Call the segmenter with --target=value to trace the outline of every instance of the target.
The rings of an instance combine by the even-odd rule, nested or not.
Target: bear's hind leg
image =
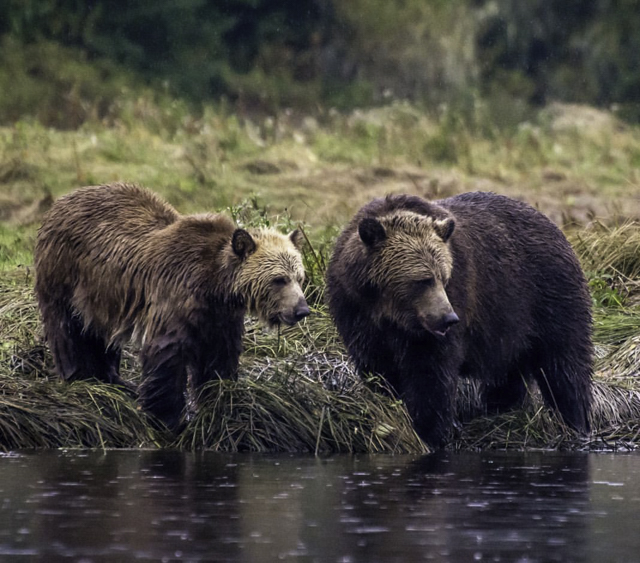
[[[571,363],[563,358],[551,357],[547,356],[544,362],[540,362],[540,368],[535,371],[534,375],[546,404],[560,414],[565,423],[576,431],[587,434],[590,430],[589,416],[591,404],[591,371],[589,366],[579,362]]]
[[[62,379],[70,381],[83,378],[81,368],[83,351],[78,349],[78,340],[82,328],[79,321],[65,311],[57,314],[47,310],[48,315],[43,315],[44,335],[53,357],[57,373]]]
[[[115,348],[108,348],[104,339],[89,331],[85,331],[81,321],[70,309],[63,307],[56,311],[52,311],[50,307],[44,309],[43,319],[45,338],[49,345],[59,375],[65,380],[69,381],[90,379],[94,378],[107,383],[122,383],[119,376],[120,350]]]
[[[527,393],[527,388],[525,379],[519,370],[507,376],[507,379],[497,384],[484,384],[484,396],[487,413],[492,414],[499,414],[522,405]]]

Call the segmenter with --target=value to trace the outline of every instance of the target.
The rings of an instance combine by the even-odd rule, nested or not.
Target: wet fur
[[[558,411],[570,426],[585,433],[589,428],[593,347],[591,340],[591,301],[585,279],[576,256],[562,233],[550,220],[526,204],[490,193],[469,193],[430,203],[418,197],[403,195],[374,200],[360,210],[339,237],[328,269],[327,286],[330,310],[351,357],[360,371],[382,374],[403,397],[419,434],[433,448],[447,444],[454,421],[454,399],[458,376],[477,378],[483,382],[488,411],[503,410],[522,403],[528,381],[536,381],[548,406]],[[435,270],[441,264],[441,278],[449,300],[460,320],[444,337],[412,329],[405,313],[388,304],[405,290],[400,281],[391,289],[385,284],[390,272],[400,270],[408,281],[419,271]],[[365,244],[358,229],[363,220],[377,219],[390,233],[394,228],[405,232],[381,241],[378,246]],[[434,238],[427,225],[450,218],[456,223],[444,249],[436,243],[437,255],[432,252]],[[416,263],[415,245],[432,256]],[[424,217],[424,232],[415,227],[416,214]],[[390,216],[397,217],[396,227],[390,227]],[[392,274],[392,280],[401,280],[403,276]],[[370,222],[364,229],[375,230]],[[446,279],[450,261],[450,279]]]
[[[215,214],[183,216],[150,191],[125,184],[83,188],[59,199],[46,217],[38,233],[35,251],[36,291],[46,336],[60,376],[67,380],[92,378],[120,384],[119,369],[121,349],[132,338],[140,344],[143,379],[140,389],[140,403],[170,427],[177,428],[184,405],[188,373],[196,389],[214,377],[235,378],[240,354],[244,315],[249,310],[272,324],[277,321],[280,302],[286,297],[292,302],[302,296],[299,284],[304,274],[296,234],[289,237],[264,229],[249,232],[238,229],[227,216]],[[274,276],[287,276],[290,296],[281,287],[275,292],[269,283]]]

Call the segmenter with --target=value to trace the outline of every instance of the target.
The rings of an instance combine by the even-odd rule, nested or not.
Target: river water
[[[535,453],[448,453],[425,456],[365,456],[235,455],[165,451],[40,451],[6,454],[0,457],[0,561],[219,561],[242,562],[306,561],[354,563],[434,561],[605,562],[640,562],[640,454]]]

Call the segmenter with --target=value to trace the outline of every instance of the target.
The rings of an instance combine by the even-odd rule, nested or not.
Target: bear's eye
[[[283,286],[287,284],[288,283],[288,279],[285,277],[277,277],[272,280],[273,285],[278,286]]]
[[[425,288],[430,287],[432,287],[435,283],[435,279],[432,277],[425,277],[421,279],[416,281],[415,284],[419,287]]]

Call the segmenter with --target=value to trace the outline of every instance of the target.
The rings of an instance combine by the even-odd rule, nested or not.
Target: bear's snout
[[[451,327],[460,321],[459,317],[455,312],[441,283],[439,281],[436,286],[423,293],[419,300],[415,305],[419,322],[422,328],[433,334],[441,337],[445,335]]]
[[[452,326],[458,323],[460,319],[457,314],[453,310],[443,316],[432,329],[435,334],[442,336],[444,336]]]
[[[438,314],[428,314],[421,317],[421,321],[422,327],[431,333],[437,336],[444,337],[452,326],[458,323],[460,320],[457,314],[450,307],[448,310]]]
[[[306,301],[304,297],[301,297],[296,304],[291,310],[281,313],[280,318],[284,323],[291,326],[302,320],[310,314],[310,310]]]
[[[294,313],[294,322],[299,322],[310,314],[310,310],[305,299],[303,297],[300,301],[296,307]]]

